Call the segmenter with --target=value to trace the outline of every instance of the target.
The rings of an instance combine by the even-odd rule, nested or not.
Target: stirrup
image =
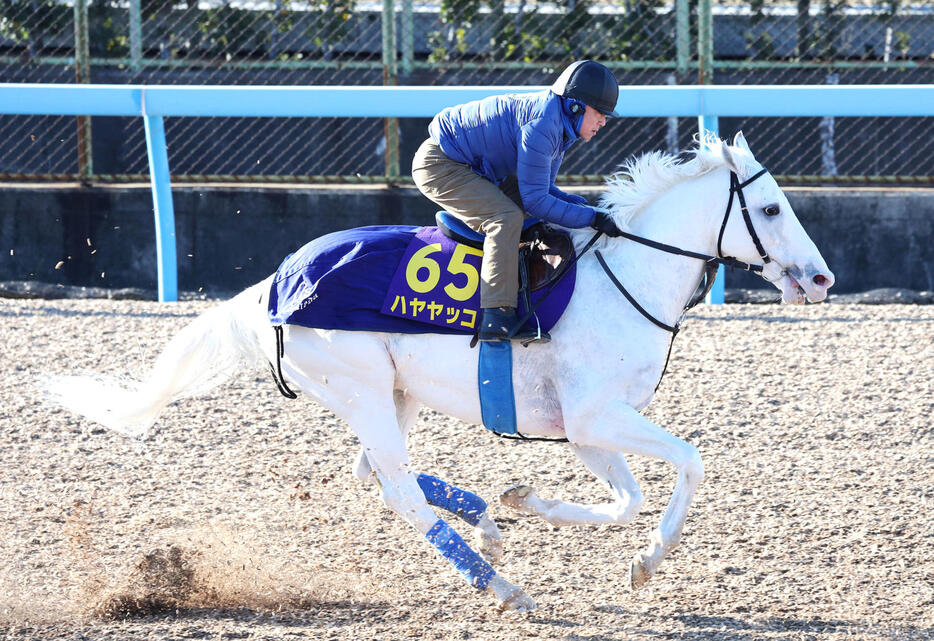
[[[540,325],[535,329],[533,334],[522,336],[517,333],[513,338],[514,340],[518,340],[523,347],[527,347],[533,343],[548,344],[551,340],[549,332],[542,331]]]
[[[477,335],[479,341],[490,342],[508,340],[516,340],[525,345],[535,341],[550,340],[549,336],[538,327],[534,329],[528,329],[517,327],[520,321],[513,307],[509,313],[501,311],[497,308],[483,309],[480,327]]]

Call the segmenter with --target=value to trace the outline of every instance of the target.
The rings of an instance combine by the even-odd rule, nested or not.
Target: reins
[[[771,259],[765,251],[752,223],[742,189],[766,173],[768,169],[764,168],[741,184],[735,172],[730,171],[731,179],[730,195],[719,233],[716,256],[687,250],[620,230],[620,237],[625,238],[663,252],[703,260],[707,265],[704,276],[706,281],[703,293],[690,301],[682,311],[687,311],[698,304],[709,292],[713,284],[712,274],[718,264],[760,274],[765,266],[747,263],[734,257],[724,256],[722,250],[722,239],[733,204],[734,195],[738,196],[747,229],[764,263],[770,263]],[[677,333],[680,323],[669,325],[655,318],[638,303],[618,280],[609,268],[599,250],[595,250],[595,256],[609,278],[635,309],[655,325],[673,334]],[[510,334],[514,333],[526,323],[577,261],[593,246],[603,232],[598,231],[564,268],[548,290],[520,321]]]
[[[683,249],[648,239],[623,231],[620,236],[664,252],[706,261],[706,268],[702,279],[706,280],[703,293],[695,297],[685,305],[677,322],[673,325],[669,325],[655,317],[642,307],[614,275],[599,250],[595,250],[595,255],[599,263],[610,280],[636,310],[655,325],[671,334],[668,351],[663,369],[655,388],[656,393],[668,367],[675,337],[678,335],[685,313],[700,302],[712,288],[718,265],[722,265],[759,273],[763,271],[764,265],[753,265],[722,254],[722,240],[732,207],[735,194],[738,198],[747,229],[764,264],[770,263],[771,259],[765,251],[752,223],[742,189],[768,172],[764,168],[741,184],[735,171],[730,172],[731,181],[730,194],[718,237],[716,257]]]
[[[705,261],[706,265],[702,280],[705,286],[699,295],[692,297],[684,307],[678,320],[673,326],[658,319],[640,305],[613,273],[598,249],[594,251],[596,258],[609,279],[635,309],[648,320],[671,335],[664,366],[655,388],[656,393],[667,371],[674,341],[680,330],[685,313],[703,300],[712,288],[718,267],[722,265],[762,274],[765,265],[755,265],[722,254],[722,240],[733,204],[734,196],[738,198],[747,229],[764,264],[770,263],[771,259],[765,251],[752,223],[743,192],[744,188],[766,173],[767,169],[763,168],[744,182],[740,182],[736,173],[731,171],[730,194],[718,237],[716,257],[648,239],[622,230],[619,236],[663,252]],[[548,290],[509,334],[514,333],[526,323],[577,261],[594,245],[603,232],[597,231],[594,235],[566,266]],[[516,436],[496,433],[501,437],[515,440],[557,442],[568,442],[567,438],[528,437],[517,432]]]
[[[519,321],[516,325],[509,333],[510,336],[514,335],[534,314],[536,310],[540,307],[565,277],[580,258],[588,251],[589,251],[603,232],[597,231],[590,239],[579,253],[575,253],[575,256],[562,267],[561,272],[557,275],[548,289],[541,297],[538,301]],[[471,347],[475,346],[476,339],[475,335],[475,340],[471,343]]]
[[[283,326],[277,324],[274,328],[276,339],[276,364],[275,368],[270,362],[269,364],[273,379],[280,393],[285,397],[293,400],[298,398],[297,394],[289,388],[282,373],[281,364],[281,360],[284,355]]]
[[[719,249],[719,241],[718,244],[718,255],[714,256],[683,249],[648,239],[621,230],[620,236],[655,249],[669,253],[693,258],[703,260],[709,263],[713,263],[747,271],[759,273],[763,270],[763,266],[751,264],[741,261],[733,257],[727,257],[723,256]],[[755,236],[757,245],[759,239]]]

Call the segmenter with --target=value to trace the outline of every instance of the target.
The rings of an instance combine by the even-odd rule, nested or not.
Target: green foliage
[[[89,48],[91,57],[126,57],[129,53],[128,25],[126,21],[126,12],[115,2],[94,2],[88,5],[89,37]]]
[[[910,40],[910,34],[902,31],[895,31],[893,35],[893,49],[902,57],[907,57],[909,51],[911,47]]]
[[[674,16],[659,16],[657,9],[665,4],[662,0],[626,0],[619,2],[627,8],[623,15],[607,16],[603,19],[603,30],[607,35],[606,57],[610,59],[623,60],[672,60],[675,55],[674,28]]]
[[[553,15],[537,14],[533,6],[531,11],[514,14],[501,14],[490,42],[490,58],[499,61],[522,61],[529,62],[543,59],[550,44],[554,44],[556,39],[551,38],[548,29],[553,27],[555,21]]]
[[[314,8],[312,25],[306,30],[306,34],[310,37],[317,47],[327,54],[331,53],[338,42],[348,36],[351,24],[350,20],[355,9],[355,0],[316,0],[312,3]]]
[[[152,20],[168,14],[180,3],[175,0],[140,0],[140,9],[143,22]]]
[[[748,56],[752,59],[759,60],[768,60],[776,57],[776,47],[774,37],[766,31],[756,31],[750,30],[745,33],[745,42]]]
[[[538,5],[520,4],[518,13],[507,13],[503,0],[492,0],[490,6],[494,21],[488,56],[495,61],[519,60],[527,62],[560,59],[598,58],[604,60],[667,60],[673,58],[675,50],[672,15],[659,15],[657,9],[666,5],[665,0],[619,0],[627,9],[621,14],[590,14],[595,0],[560,0],[565,10],[560,16],[538,11]]]
[[[440,18],[442,23],[447,24],[460,24],[471,25],[475,20],[480,10],[480,0],[442,0],[440,7]]]
[[[23,42],[29,39],[30,33],[29,29],[20,21],[15,18],[4,15],[0,15],[0,37],[18,43]]]
[[[252,12],[232,7],[227,3],[199,12],[197,27],[200,34],[200,48],[210,57],[233,55],[238,57],[257,48],[269,40],[270,33],[266,28],[269,22],[256,19]]]
[[[429,62],[474,61],[551,63],[587,57],[618,61],[669,61],[675,58],[675,15],[671,12],[659,13],[659,9],[670,8],[674,0],[616,0],[619,13],[592,12],[599,0],[557,0],[547,3],[536,0],[440,0],[437,28],[428,34]],[[355,24],[372,34],[381,19],[378,12],[367,12],[365,18],[356,14],[356,0],[301,0],[272,0],[268,5],[233,4],[228,0],[201,10],[195,0],[141,0],[145,56],[152,56],[157,48],[163,58],[187,57],[240,59],[261,57],[273,60],[303,59],[314,48],[327,59],[352,35]],[[743,34],[748,58],[760,60],[776,59],[781,38],[795,37],[797,57],[833,61],[844,51],[842,38],[853,37],[844,28],[843,10],[850,0],[796,0],[795,32],[780,33],[765,11],[781,0],[748,0],[752,15]],[[73,40],[74,9],[59,0],[0,0],[0,37],[35,56],[56,55]],[[127,0],[89,0],[89,45],[93,57],[124,58],[130,54]],[[890,56],[906,58],[917,45],[906,31],[896,29],[898,12],[910,3],[905,0],[875,0],[874,6],[881,11],[869,19],[891,26]],[[881,58],[877,40],[864,46],[863,59]],[[298,52],[283,48],[287,37],[306,43]],[[812,4],[820,6],[820,14],[812,17],[808,10]],[[698,0],[687,0],[693,15]]]
[[[893,31],[891,46],[893,51],[897,53],[897,57],[906,58],[911,48],[910,34],[903,31]],[[904,1],[902,0],[884,0],[883,5],[885,9],[879,16],[879,20],[884,24],[891,23],[895,18]]]
[[[774,37],[764,28],[765,18],[765,0],[751,0],[750,5],[751,12],[750,27],[744,34],[744,38],[748,57],[757,60],[775,58],[776,48]]]
[[[429,57],[429,61],[434,62],[450,61],[458,56],[466,53],[468,45],[467,40],[467,35],[480,13],[480,0],[442,0],[440,7],[440,22],[448,28],[433,31],[428,34],[428,42],[432,52]]]
[[[65,27],[73,24],[70,20],[73,10],[52,0],[35,0],[28,2],[9,0],[0,0],[0,37],[18,44],[27,44],[31,55],[39,55],[47,39],[55,35]]]

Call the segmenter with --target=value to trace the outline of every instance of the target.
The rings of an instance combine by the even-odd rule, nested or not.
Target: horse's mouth
[[[786,303],[797,304],[804,304],[808,299],[807,293],[794,276],[789,273],[784,277],[788,279],[787,288],[783,287],[783,297]]]
[[[816,284],[811,291],[804,287],[789,269],[784,275],[780,282],[780,288],[782,292],[782,298],[784,303],[795,304],[803,304],[807,302],[815,303],[825,300],[827,293],[827,289],[830,285],[824,286],[824,283],[833,283],[825,276],[820,276],[821,282]]]

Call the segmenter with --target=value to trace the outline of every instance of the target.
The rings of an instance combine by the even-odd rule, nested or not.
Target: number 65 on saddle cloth
[[[439,333],[471,335],[476,332],[480,307],[479,287],[482,252],[475,243],[465,244],[450,238],[438,227],[372,226],[342,231],[319,237],[285,259],[277,271],[270,290],[268,312],[272,325],[293,324],[313,328],[404,333]],[[554,285],[532,291],[527,302],[521,295],[517,305],[520,317],[549,293],[528,323],[533,327],[539,325],[544,332],[550,330],[561,316],[573,291],[575,274],[573,269]]]

